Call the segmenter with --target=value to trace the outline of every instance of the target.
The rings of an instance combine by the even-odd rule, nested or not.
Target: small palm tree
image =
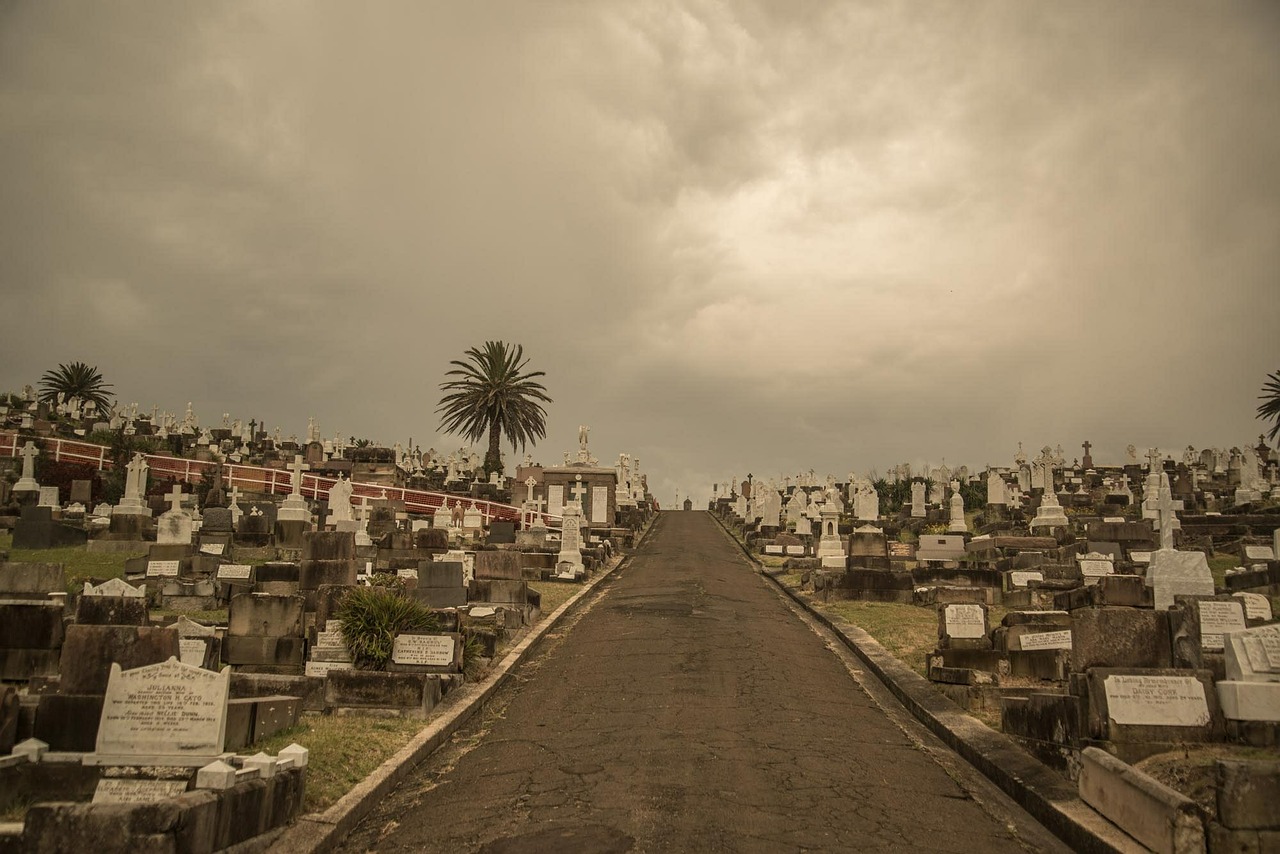
[[[1269,375],[1268,380],[1263,387],[1263,393],[1257,397],[1263,402],[1257,407],[1256,417],[1264,422],[1269,420],[1274,422],[1267,436],[1270,441],[1275,441],[1280,434],[1280,370]]]
[[[45,372],[40,381],[40,401],[57,404],[77,397],[82,403],[93,402],[99,411],[104,413],[108,410],[112,394],[108,391],[113,385],[106,383],[97,368],[78,361],[68,364],[60,364],[57,370]]]
[[[447,393],[436,410],[442,416],[441,429],[447,433],[458,433],[471,442],[479,442],[487,433],[488,445],[484,466],[485,473],[502,471],[500,444],[504,433],[510,441],[513,451],[545,436],[546,411],[541,404],[552,402],[544,386],[534,380],[546,374],[541,371],[524,372],[527,364],[521,345],[509,345],[501,341],[487,341],[483,347],[466,350],[467,361],[453,360],[449,363],[457,367],[445,374],[454,378],[441,383],[440,388]]]

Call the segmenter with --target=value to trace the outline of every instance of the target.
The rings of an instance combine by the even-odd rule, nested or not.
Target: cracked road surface
[[[663,512],[633,558],[545,640],[471,724],[426,761],[346,838],[342,851],[616,852],[633,851],[1066,851],[1046,830],[917,724],[868,672],[760,577],[714,519],[706,512]]]

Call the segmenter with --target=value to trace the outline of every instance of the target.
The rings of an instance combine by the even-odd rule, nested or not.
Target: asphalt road
[[[760,577],[713,518],[705,512],[665,512],[633,558],[541,646],[471,726],[429,759],[345,840],[343,851],[619,852],[628,851],[1066,851],[1055,838],[918,725],[844,648],[832,642]]]

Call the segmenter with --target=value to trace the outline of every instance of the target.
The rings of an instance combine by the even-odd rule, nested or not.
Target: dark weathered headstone
[[[490,523],[487,542],[491,544],[511,544],[515,543],[516,537],[516,522],[507,520],[495,520]]]

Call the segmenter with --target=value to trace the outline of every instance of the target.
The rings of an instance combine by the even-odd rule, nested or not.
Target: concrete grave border
[[[1085,854],[1125,854],[1147,850],[1081,800],[1076,787],[1029,754],[1001,732],[993,730],[966,713],[939,692],[930,682],[901,662],[859,626],[815,610],[808,601],[778,578],[787,571],[765,569],[731,532],[717,514],[711,513],[727,537],[739,548],[756,571],[829,630],[863,662],[916,719],[1073,850]]]
[[[268,851],[277,854],[318,854],[332,850],[406,777],[473,717],[508,679],[513,671],[537,646],[543,638],[565,618],[567,614],[630,561],[635,552],[648,536],[658,516],[656,512],[634,545],[632,551],[611,568],[603,570],[585,584],[583,588],[530,630],[480,681],[466,684],[450,693],[449,698],[456,698],[450,707],[433,720],[408,743],[324,812],[302,816],[274,840]]]

